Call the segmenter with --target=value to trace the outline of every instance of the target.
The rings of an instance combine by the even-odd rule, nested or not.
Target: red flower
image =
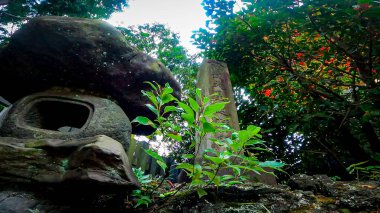
[[[301,61],[299,63],[300,66],[305,66],[306,65],[305,62]]]
[[[270,96],[273,91],[273,89],[266,89],[264,93],[265,96],[268,97]]]
[[[304,57],[304,54],[300,52],[295,54],[297,55],[297,59],[300,59],[303,55]]]

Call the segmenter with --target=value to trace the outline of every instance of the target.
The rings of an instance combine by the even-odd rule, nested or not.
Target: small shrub
[[[269,173],[274,175],[274,172],[268,172],[263,168],[270,168],[281,171],[281,167],[285,164],[275,161],[258,161],[257,154],[250,152],[245,152],[246,148],[250,150],[257,150],[270,152],[265,146],[264,141],[261,140],[260,127],[250,125],[247,129],[238,131],[231,128],[219,120],[218,114],[229,102],[222,99],[219,100],[212,96],[207,98],[203,96],[200,89],[196,90],[197,101],[190,97],[183,101],[178,100],[172,95],[173,90],[168,83],[163,88],[159,84],[147,82],[152,87],[152,91],[142,91],[143,95],[147,97],[151,103],[146,105],[156,116],[156,120],[151,120],[146,117],[140,116],[136,117],[132,122],[150,126],[156,129],[153,135],[163,137],[162,141],[173,143],[167,147],[179,144],[184,143],[184,138],[190,139],[190,147],[195,152],[181,155],[182,162],[177,162],[176,168],[184,170],[191,179],[189,187],[195,189],[198,193],[199,197],[206,195],[205,187],[212,184],[216,186],[240,184],[248,180],[247,175],[251,173]],[[161,156],[154,150],[149,149],[145,152],[153,157],[165,172],[167,169],[167,165]],[[201,142],[207,138],[218,149],[208,148],[200,153]],[[180,114],[180,118],[171,119],[166,115],[175,112]],[[229,174],[219,175],[221,170],[230,170]],[[177,107],[168,104],[173,102]]]

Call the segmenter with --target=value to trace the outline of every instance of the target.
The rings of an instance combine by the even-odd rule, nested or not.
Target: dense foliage
[[[229,102],[222,99],[218,99],[216,96],[204,97],[200,89],[195,90],[197,101],[190,97],[185,100],[181,101],[172,96],[173,90],[168,83],[163,87],[158,84],[147,82],[152,86],[152,91],[143,91],[143,93],[151,102],[145,105],[157,116],[155,120],[150,120],[148,117],[138,116],[132,121],[142,125],[148,125],[156,130],[151,136],[158,135],[162,137],[161,143],[169,143],[167,147],[170,149],[174,146],[180,145],[184,143],[183,137],[190,137],[192,152],[184,154],[180,152],[180,160],[175,163],[176,169],[182,169],[190,179],[189,184],[184,184],[177,191],[185,186],[191,189],[196,189],[200,198],[208,193],[203,188],[212,184],[218,187],[224,185],[230,186],[243,183],[252,179],[252,174],[257,174],[268,173],[274,175],[272,171],[266,170],[263,168],[269,168],[282,171],[281,168],[284,164],[276,161],[260,161],[254,152],[247,153],[245,150],[248,146],[252,150],[270,151],[261,146],[265,142],[261,140],[260,132],[261,128],[256,126],[250,125],[245,129],[237,131],[228,126],[218,119],[218,114]],[[154,150],[148,148],[145,152],[157,160],[158,165],[167,173],[168,166],[160,155]],[[140,189],[136,195],[139,199],[137,205],[142,204],[148,204],[150,200],[147,197]],[[173,112],[180,112],[180,119],[172,119],[165,116]],[[212,144],[211,146],[203,149],[205,141]],[[178,106],[167,105],[173,102]],[[152,195],[155,189],[148,193]],[[177,193],[175,190],[170,193]],[[167,175],[162,178],[167,178]]]
[[[208,29],[201,29],[194,36],[195,42],[205,53],[206,57],[227,62],[235,88],[240,120],[243,126],[252,123],[269,130],[264,136],[266,141],[270,141],[273,152],[289,164],[288,172],[326,173],[349,178],[346,168],[351,164],[367,160],[373,164],[380,164],[380,95],[379,82],[380,60],[379,53],[380,41],[379,37],[380,9],[378,1],[366,0],[355,1],[351,0],[334,1],[322,0],[244,0],[239,4],[231,0],[204,0],[203,4],[209,18]]]

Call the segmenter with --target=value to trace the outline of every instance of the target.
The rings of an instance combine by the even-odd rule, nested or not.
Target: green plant
[[[348,168],[347,166],[347,171],[351,174],[355,173],[356,175],[356,179],[358,182],[361,174],[362,178],[360,179],[364,179],[367,178],[373,180],[380,180],[380,166],[362,166],[367,163],[369,162],[367,161],[363,161],[365,162],[360,162],[355,164],[351,164]]]
[[[137,198],[137,202],[134,208],[136,208],[141,205],[146,205],[147,208],[151,202],[152,204],[152,201],[148,193],[146,192],[148,191],[147,188],[151,188],[148,184],[152,182],[153,180],[151,175],[145,175],[143,170],[140,168],[132,168],[133,171],[142,187],[141,189],[133,190],[131,195]]]
[[[180,101],[172,95],[173,90],[168,83],[163,87],[156,83],[147,82],[152,87],[152,91],[143,91],[143,95],[147,97],[151,103],[146,105],[157,117],[153,121],[145,117],[141,116],[136,117],[132,122],[136,122],[142,125],[149,125],[157,130],[152,134],[162,136],[164,141],[168,141],[171,143],[182,143],[184,137],[189,137],[191,141],[190,148],[195,150],[192,154],[182,154],[183,162],[177,162],[177,169],[183,169],[191,179],[190,187],[197,190],[199,198],[207,194],[203,188],[211,184],[216,186],[240,184],[247,179],[248,173],[269,173],[274,175],[274,172],[268,172],[263,168],[270,168],[281,171],[283,163],[274,161],[268,161],[262,162],[258,160],[257,154],[250,152],[245,152],[246,148],[270,152],[266,148],[259,133],[261,128],[251,125],[245,130],[235,131],[225,124],[218,122],[218,114],[225,106],[228,102],[224,100],[216,99],[215,96],[207,97],[203,97],[200,89],[196,89],[197,101],[190,97],[184,101]],[[161,168],[165,171],[167,166],[160,155],[155,150],[146,150],[147,154],[156,159]],[[213,147],[217,147],[217,149],[210,148],[203,150],[200,149],[201,144],[206,138],[213,143]],[[179,112],[182,118],[173,120],[166,116],[172,112]],[[226,170],[232,171],[225,175],[220,175],[220,172]],[[178,106],[168,105],[169,103],[175,104]]]
[[[29,209],[27,210],[31,213],[39,213],[41,212],[37,209]]]
[[[341,177],[337,176],[333,176],[329,178],[332,179],[330,180],[337,181],[341,180]]]
[[[146,175],[145,175],[143,170],[140,168],[132,168],[133,171],[137,178],[139,182],[139,183],[143,185],[151,183],[153,180],[152,176],[150,174]]]

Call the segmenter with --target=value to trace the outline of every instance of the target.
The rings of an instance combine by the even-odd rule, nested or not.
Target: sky
[[[167,25],[170,30],[177,33],[180,34],[181,44],[189,50],[189,53],[194,54],[199,52],[195,46],[191,44],[191,39],[192,31],[197,30],[200,28],[205,28],[206,15],[201,4],[201,0],[129,0],[129,6],[122,12],[113,14],[107,21],[115,26],[122,26],[139,25],[147,23],[155,23],[155,22]]]

